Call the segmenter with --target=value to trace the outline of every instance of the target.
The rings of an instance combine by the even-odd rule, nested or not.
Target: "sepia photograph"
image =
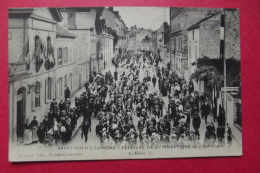
[[[9,93],[9,162],[43,161],[143,159],[168,158],[212,157],[242,156],[242,110],[241,89],[240,14],[239,9],[225,8],[151,7],[113,7],[52,7],[8,8],[8,31]]]

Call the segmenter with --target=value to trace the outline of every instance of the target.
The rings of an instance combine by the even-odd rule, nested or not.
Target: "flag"
[[[26,43],[23,49],[23,51],[22,55],[25,57],[27,57],[29,53],[29,38],[28,38]]]
[[[225,31],[225,17],[223,13],[221,13],[221,19],[220,24],[221,22],[220,31],[220,58],[223,59],[224,51],[224,47],[225,49],[224,45]]]

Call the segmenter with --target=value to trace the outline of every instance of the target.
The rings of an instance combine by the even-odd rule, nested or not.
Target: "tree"
[[[213,86],[222,87],[224,78],[223,77],[223,73],[224,69],[223,64],[223,60],[221,59],[211,59],[207,57],[205,57],[197,59],[197,68],[195,72],[191,75],[191,79],[195,79],[197,81],[202,80],[207,81],[209,85]],[[226,76],[227,86],[230,87],[235,87],[240,85],[240,79],[241,81],[240,74],[240,61],[237,60],[233,58],[230,58],[226,60],[226,67],[227,71]]]
[[[113,50],[115,50],[115,46],[117,43],[119,38],[118,34],[116,30],[112,30],[110,34],[114,37],[113,44]]]

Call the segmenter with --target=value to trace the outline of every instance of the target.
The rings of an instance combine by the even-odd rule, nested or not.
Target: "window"
[[[180,37],[180,52],[182,52],[182,37]]]
[[[65,48],[62,48],[62,62],[63,60],[65,64],[66,62],[66,58],[65,60],[66,53]]]
[[[196,61],[198,57],[197,56],[197,40],[195,43],[195,59]]]
[[[37,35],[35,37],[35,53],[37,53],[39,51],[41,43],[40,37]],[[38,50],[38,51],[37,52],[37,50]]]
[[[234,123],[239,125],[241,127],[242,126],[241,121],[242,120],[241,113],[241,103],[237,103],[235,104],[236,106],[236,112],[234,116]]]
[[[40,82],[36,82],[35,85],[35,108],[40,107]]]
[[[51,38],[49,37],[47,37],[47,55],[48,55],[52,54],[53,50],[52,52]]]
[[[64,54],[65,52],[64,57],[64,62],[67,63],[68,61],[68,49],[67,46],[64,50]]]
[[[59,52],[58,55],[58,59],[59,65],[62,65],[63,60],[62,59],[62,48],[59,48],[58,51]]]
[[[58,92],[59,96],[62,96],[62,78],[59,78],[58,83]]]
[[[39,36],[37,34],[35,37],[35,41],[34,39],[35,43],[35,47],[34,54],[36,62],[35,67],[36,72],[39,72],[41,66],[40,59],[41,44],[41,40]]]
[[[52,98],[52,79],[49,77],[47,80],[47,100],[51,100]]]
[[[75,12],[68,12],[68,29],[76,29],[76,17]]]
[[[70,56],[70,62],[73,62],[72,55],[72,49],[71,47],[69,52]]]
[[[64,82],[66,88],[67,84],[67,75],[65,75],[65,84]]]
[[[189,54],[189,58],[191,58],[191,45],[189,45],[188,52]],[[191,43],[190,42],[190,44],[191,44]]]
[[[72,79],[72,74],[71,72],[69,79],[70,77],[70,89],[72,89],[73,82]]]
[[[174,49],[176,52],[176,38],[174,38]]]

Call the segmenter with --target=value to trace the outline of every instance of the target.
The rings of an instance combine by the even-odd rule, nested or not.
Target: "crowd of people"
[[[27,120],[25,126],[25,133],[28,137],[28,131],[32,131],[32,142],[38,141],[44,144],[67,144],[71,139],[73,130],[78,126],[77,121],[80,116],[84,117],[81,127],[81,136],[88,144],[88,135],[92,130],[92,119],[96,118],[98,122],[93,133],[95,133],[101,146],[114,145],[146,145],[169,144],[181,145],[192,144],[200,144],[200,140],[201,136],[200,131],[202,118],[204,118],[206,126],[203,145],[215,145],[224,144],[225,133],[225,124],[223,121],[218,123],[217,129],[212,122],[208,122],[208,117],[211,112],[210,101],[205,94],[201,95],[194,89],[193,81],[187,83],[173,71],[170,62],[164,67],[163,65],[159,66],[160,57],[148,52],[142,52],[136,53],[130,52],[124,55],[113,58],[112,63],[115,67],[113,74],[109,71],[104,74],[96,72],[94,68],[90,76],[90,80],[85,85],[85,90],[79,97],[75,97],[75,106],[71,108],[70,94],[69,87],[65,91],[65,101],[61,100],[59,104],[54,99],[50,106],[50,111],[38,128],[37,116],[30,124]],[[229,142],[232,141],[230,128],[227,129]],[[167,105],[164,99],[167,95]]]

